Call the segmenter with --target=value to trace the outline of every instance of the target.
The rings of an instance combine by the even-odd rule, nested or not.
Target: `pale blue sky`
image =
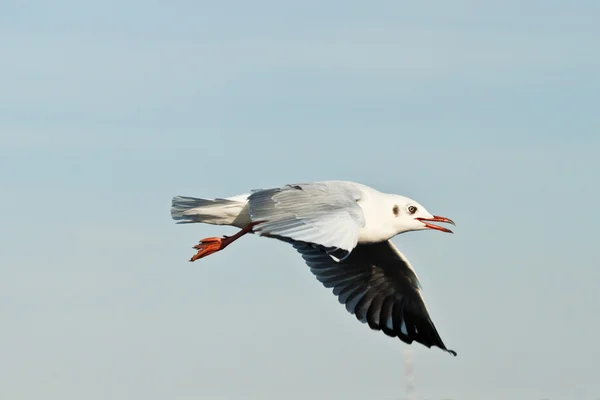
[[[0,3],[0,171],[3,249],[0,264],[0,398],[80,400],[296,399],[393,400],[405,397],[403,352],[412,350],[418,399],[494,400],[597,399],[600,395],[598,228],[600,221],[600,142],[598,105],[600,101],[600,6],[597,1],[411,2],[304,1],[294,6],[277,1],[229,2],[61,1],[9,2]],[[358,323],[314,277],[290,245],[248,236],[221,253],[191,265],[187,261],[198,238],[234,232],[232,228],[173,224],[168,211],[173,194],[207,197],[235,195],[255,188],[322,179],[348,179],[412,197],[434,212],[456,220],[455,236],[431,232],[410,233],[393,239],[416,267],[433,318],[447,346],[458,351],[458,357],[391,339]]]

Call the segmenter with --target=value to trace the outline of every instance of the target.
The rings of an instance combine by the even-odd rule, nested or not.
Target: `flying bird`
[[[179,223],[201,223],[239,227],[240,231],[231,236],[203,238],[194,248],[198,251],[190,260],[192,262],[222,250],[244,235],[250,233],[287,242],[297,250],[318,280],[327,288],[332,288],[339,301],[361,322],[392,337],[397,337],[408,345],[415,341],[429,348],[436,346],[456,357],[456,352],[445,346],[430,316],[422,295],[419,279],[409,262],[390,240],[393,236],[410,231],[431,230],[452,233],[450,229],[434,224],[433,222],[455,224],[451,219],[430,214],[422,205],[405,196],[384,193],[363,184],[340,180],[293,184],[275,188],[254,190],[250,193],[231,197],[210,199],[176,196],[172,199],[171,217]]]

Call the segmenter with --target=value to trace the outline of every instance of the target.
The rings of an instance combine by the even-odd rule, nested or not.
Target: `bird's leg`
[[[233,236],[213,237],[206,238],[201,240],[197,245],[193,246],[193,248],[198,250],[197,254],[193,256],[190,260],[190,262],[196,261],[198,259],[202,258],[219,251],[223,249],[233,242],[241,237],[246,234],[253,231],[252,230],[255,224],[257,223],[253,223],[246,226],[234,235]]]

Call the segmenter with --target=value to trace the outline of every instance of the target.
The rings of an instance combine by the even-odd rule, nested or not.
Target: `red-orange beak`
[[[428,228],[448,233],[453,233],[451,230],[446,228],[428,223],[425,221],[434,222],[439,222],[448,223],[454,225],[456,224],[451,220],[447,218],[439,216],[433,216],[433,218],[416,218],[414,219],[418,220],[423,223]]]

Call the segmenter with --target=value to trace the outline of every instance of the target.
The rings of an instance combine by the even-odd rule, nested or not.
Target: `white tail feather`
[[[250,221],[247,206],[246,196],[241,195],[230,198],[203,199],[199,198],[180,196],[175,196],[172,200],[171,214],[172,218],[180,223],[204,223],[218,225],[231,225],[241,227],[247,225]]]

